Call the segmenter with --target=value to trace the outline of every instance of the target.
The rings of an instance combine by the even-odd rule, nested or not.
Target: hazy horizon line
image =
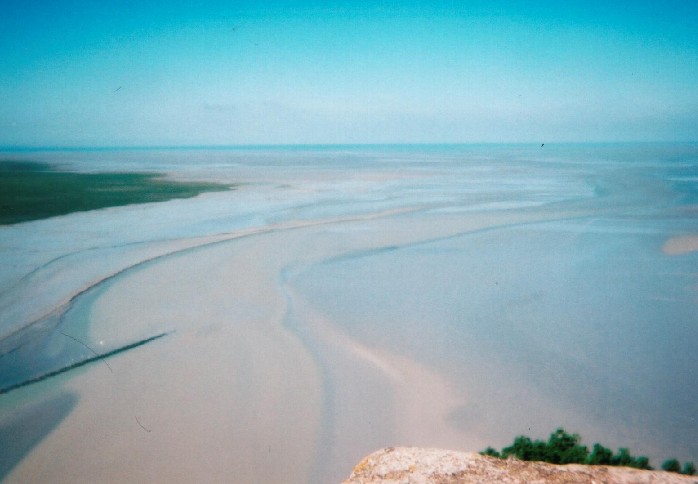
[[[273,149],[304,148],[338,148],[361,147],[400,147],[489,146],[520,146],[531,145],[543,147],[549,145],[612,145],[639,144],[698,144],[698,140],[689,141],[685,140],[668,141],[664,140],[636,141],[620,141],[555,141],[547,142],[517,141],[495,142],[490,141],[476,142],[418,142],[376,143],[259,143],[237,144],[194,144],[172,145],[87,145],[83,146],[73,145],[44,145],[40,146],[22,145],[0,145],[0,152],[64,151],[112,151],[167,150],[199,150],[252,149],[269,148]]]

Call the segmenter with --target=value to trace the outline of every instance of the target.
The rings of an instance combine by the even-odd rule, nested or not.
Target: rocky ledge
[[[344,484],[439,484],[484,483],[586,483],[590,484],[613,483],[634,484],[655,483],[698,484],[698,477],[681,475],[662,471],[650,471],[621,467],[577,465],[554,465],[541,462],[526,462],[514,459],[504,460],[479,454],[436,449],[414,448],[388,448],[376,452],[363,459],[354,469],[350,477]]]

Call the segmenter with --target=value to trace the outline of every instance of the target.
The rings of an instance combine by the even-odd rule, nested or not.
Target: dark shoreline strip
[[[163,174],[148,172],[109,172],[87,173],[75,171],[62,171],[47,163],[24,161],[7,161],[0,159],[0,225],[9,225],[74,213],[128,205],[162,202],[174,199],[192,198],[206,192],[234,190],[235,185],[204,182],[168,180]]]
[[[72,364],[19,383],[14,384],[4,388],[0,389],[0,394],[5,394],[17,389],[45,380],[58,375],[78,368],[94,362],[108,358],[115,355],[149,343],[170,334],[170,332],[166,332],[119,347],[106,353],[97,355],[89,358],[84,359]]]

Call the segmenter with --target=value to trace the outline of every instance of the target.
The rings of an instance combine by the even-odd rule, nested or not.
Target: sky
[[[4,0],[0,24],[0,146],[128,146],[285,144],[645,141],[698,141],[698,0],[626,1],[453,1],[431,2],[236,1],[68,0]]]

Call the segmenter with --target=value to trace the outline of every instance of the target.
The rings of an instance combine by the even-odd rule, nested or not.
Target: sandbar
[[[698,250],[698,235],[683,235],[679,236],[673,237],[666,241],[662,248],[663,252],[668,255],[681,255],[693,252]]]

